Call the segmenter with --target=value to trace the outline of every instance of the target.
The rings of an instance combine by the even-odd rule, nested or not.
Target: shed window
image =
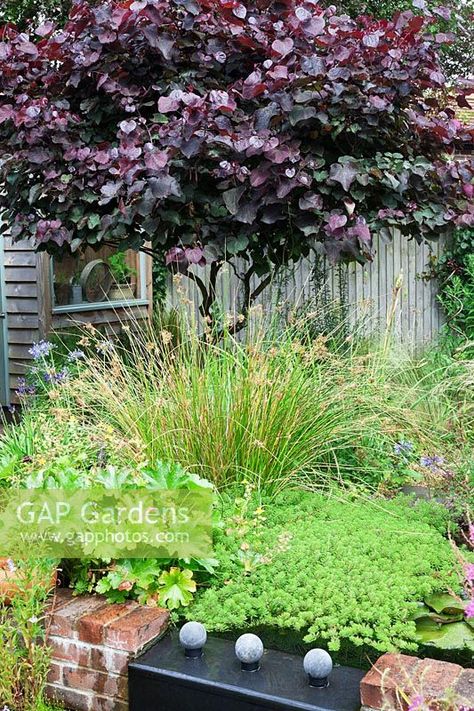
[[[62,311],[95,307],[124,304],[146,299],[145,271],[144,264],[145,255],[133,251],[119,252],[110,247],[103,247],[98,250],[88,248],[80,254],[66,255],[62,258],[53,258],[52,263],[52,278],[54,309]]]

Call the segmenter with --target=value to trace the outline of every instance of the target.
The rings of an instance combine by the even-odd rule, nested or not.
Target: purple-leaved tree
[[[212,313],[217,275],[223,263],[242,256],[248,268],[236,271],[243,284],[243,313],[265,286],[275,269],[315,250],[332,261],[372,259],[371,237],[376,230],[388,235],[394,226],[418,241],[441,237],[456,226],[474,224],[474,162],[454,159],[456,146],[473,142],[473,131],[462,127],[455,117],[456,104],[466,103],[461,90],[454,101],[438,63],[438,49],[451,36],[427,32],[433,18],[402,12],[389,21],[339,16],[310,0],[244,3],[237,0],[132,0],[90,6],[85,0],[77,0],[63,30],[46,21],[28,36],[9,24],[0,30],[0,136],[2,189],[0,203],[15,237],[34,236],[39,248],[54,253],[108,244],[150,251],[196,281],[202,293],[201,314]],[[210,264],[209,281],[190,271],[193,264]],[[252,275],[261,278],[252,293]]]

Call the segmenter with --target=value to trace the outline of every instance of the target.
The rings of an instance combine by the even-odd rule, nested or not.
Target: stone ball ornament
[[[329,685],[329,675],[331,674],[333,667],[332,659],[328,652],[323,649],[316,648],[309,651],[305,656],[303,662],[304,671],[308,674],[310,687],[324,688]]]
[[[201,623],[195,621],[191,621],[184,624],[179,633],[179,641],[184,650],[185,656],[189,658],[198,658],[202,656],[203,652],[203,648],[207,640],[207,632],[205,628]]]
[[[256,634],[247,633],[240,636],[235,643],[235,652],[236,656],[241,663],[241,667],[242,671],[254,672],[260,670],[260,661],[264,653],[264,646],[262,641]]]

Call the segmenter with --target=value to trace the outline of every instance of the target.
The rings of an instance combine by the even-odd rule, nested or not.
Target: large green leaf
[[[452,624],[438,624],[427,616],[417,621],[417,633],[419,641],[423,644],[445,650],[462,650],[467,648],[474,651],[474,629],[464,622],[460,621]]]
[[[164,604],[171,609],[175,609],[181,606],[187,606],[192,600],[193,594],[196,590],[196,583],[193,579],[193,572],[188,569],[182,570],[176,567],[173,567],[168,571],[163,572],[159,580],[160,586],[160,602]]]
[[[436,593],[425,598],[424,603],[435,612],[450,615],[464,614],[465,604],[464,603],[448,593]]]

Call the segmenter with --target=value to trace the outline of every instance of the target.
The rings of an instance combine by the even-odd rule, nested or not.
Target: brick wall
[[[141,606],[134,602],[115,605],[108,604],[102,596],[73,597],[70,591],[59,591],[47,616],[47,641],[52,650],[52,662],[48,680],[47,693],[49,697],[76,711],[126,711],[128,707],[128,662],[157,640],[168,629],[169,613],[163,609]]]
[[[453,698],[457,708],[474,711],[474,669],[463,669],[460,665],[428,659],[422,659],[401,654],[384,654],[361,681],[361,700],[365,711],[385,709],[405,711],[416,697],[422,697],[425,704],[435,709],[440,707],[435,703],[448,697]]]

